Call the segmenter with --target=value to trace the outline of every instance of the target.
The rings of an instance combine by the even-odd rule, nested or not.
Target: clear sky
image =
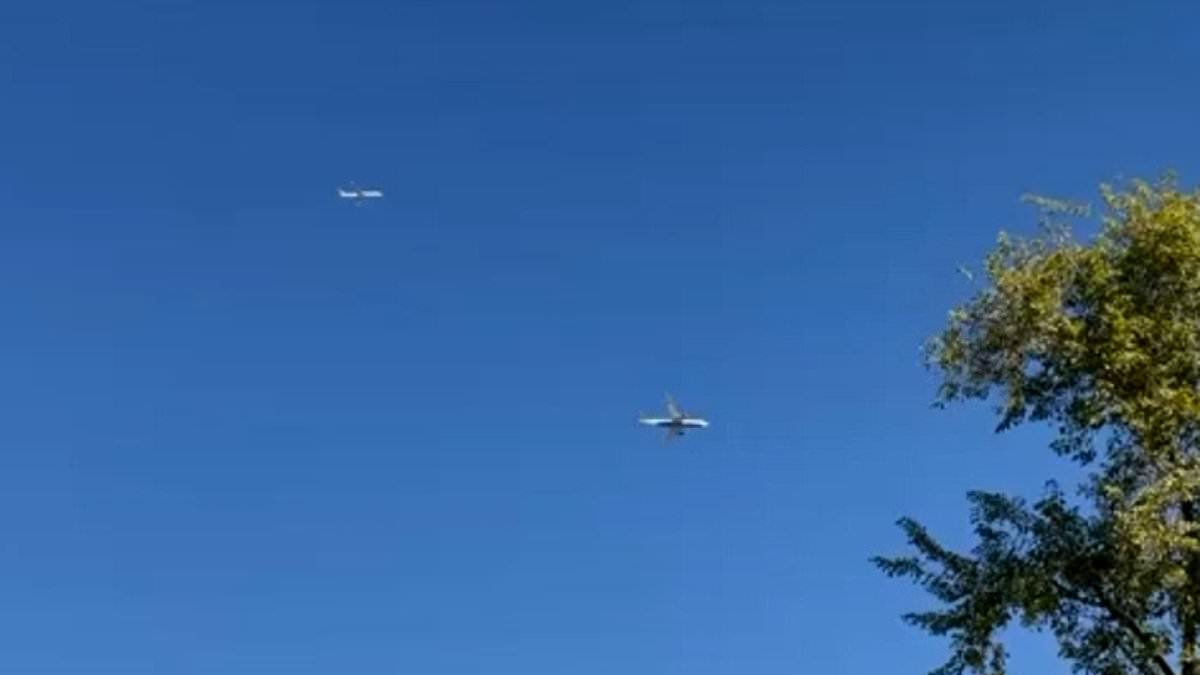
[[[1089,198],[1097,181],[1176,167],[1189,184],[1200,177],[1200,44],[1195,3],[703,0],[450,2],[317,1],[97,2],[40,0],[0,7],[0,310],[0,672],[28,675],[440,675],[920,673],[940,662],[943,646],[898,621],[924,598],[868,566],[869,555],[900,551],[897,516],[920,516],[954,543],[966,541],[965,490],[996,487],[1035,495],[1043,479],[1066,472],[1031,432],[996,439],[986,408],[929,409],[934,381],[920,368],[918,346],[971,289],[954,267],[983,255],[1001,226],[1027,231],[1033,220],[1016,200],[1026,190]],[[713,428],[665,448],[658,433],[634,424],[668,392],[712,418]],[[1061,672],[1045,643],[1023,638],[1014,645],[1024,672]],[[387,200],[361,209],[335,199],[335,187],[350,180],[387,190]]]

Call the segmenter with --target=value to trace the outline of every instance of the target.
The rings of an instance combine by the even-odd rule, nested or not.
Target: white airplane
[[[354,200],[356,204],[361,204],[364,200],[373,199],[378,199],[383,197],[383,191],[376,189],[359,189],[352,184],[350,189],[338,188],[338,196],[343,199],[347,199]]]
[[[668,393],[665,400],[669,417],[650,417],[643,415],[639,418],[640,424],[667,429],[666,441],[670,442],[675,436],[683,436],[686,430],[707,428],[710,424],[707,420],[690,415],[680,409]]]

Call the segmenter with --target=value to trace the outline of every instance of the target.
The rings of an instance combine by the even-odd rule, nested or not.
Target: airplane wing
[[[664,444],[669,444],[674,438],[679,436],[683,436],[683,430],[678,427],[668,427],[664,440]]]

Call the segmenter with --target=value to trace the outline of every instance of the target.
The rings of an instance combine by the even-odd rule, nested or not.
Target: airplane
[[[666,394],[666,404],[669,417],[650,417],[643,415],[639,418],[639,422],[644,425],[667,429],[666,442],[670,442],[675,436],[683,436],[686,430],[707,428],[710,424],[707,420],[690,415],[680,409],[671,396]]]
[[[338,188],[338,196],[343,199],[349,199],[354,200],[357,205],[361,205],[364,200],[371,199],[378,199],[383,197],[383,191],[376,189],[360,189],[352,184],[350,189]]]

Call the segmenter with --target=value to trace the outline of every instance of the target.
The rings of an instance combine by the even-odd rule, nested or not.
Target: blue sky
[[[1032,431],[994,438],[986,408],[929,409],[934,383],[920,367],[917,348],[969,289],[954,267],[983,255],[1000,227],[1027,230],[1032,220],[1016,199],[1027,190],[1090,198],[1098,181],[1176,167],[1188,183],[1199,176],[1196,9],[1186,3],[682,2],[113,2],[8,3],[0,11],[0,411],[0,672],[30,674],[712,674],[923,672],[940,661],[943,647],[897,620],[924,598],[868,566],[869,555],[900,550],[894,519],[912,513],[956,543],[967,537],[963,492],[976,487],[1035,493],[1045,478],[1066,473]],[[713,429],[667,448],[633,420],[668,391],[713,418]],[[335,200],[334,187],[352,179],[387,189],[388,200],[360,210]],[[1018,638],[1016,666],[1029,672],[1054,670],[1053,650],[1037,639]]]

